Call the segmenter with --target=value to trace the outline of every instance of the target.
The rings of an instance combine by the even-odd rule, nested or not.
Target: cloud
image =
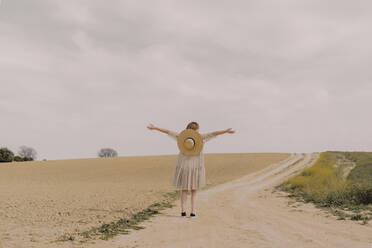
[[[369,139],[372,118],[367,114],[372,103],[371,72],[369,68],[372,37],[369,30],[372,20],[369,2],[329,1],[217,1],[156,1],[150,2],[126,1],[21,1],[3,1],[0,6],[0,96],[1,128],[8,131],[1,135],[2,145],[15,149],[21,145],[28,145],[36,148],[41,157],[52,159],[95,156],[99,148],[109,146],[117,149],[120,155],[141,155],[177,153],[177,147],[162,134],[153,133],[145,128],[148,123],[179,131],[190,121],[199,121],[202,131],[219,130],[231,127],[237,130],[236,135],[220,136],[220,142],[210,143],[205,152],[305,152],[342,149],[371,150],[372,143]]]

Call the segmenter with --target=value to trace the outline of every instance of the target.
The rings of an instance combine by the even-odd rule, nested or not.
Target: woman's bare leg
[[[195,214],[196,198],[196,194],[197,190],[196,189],[192,189],[191,192],[191,212]]]
[[[187,194],[188,190],[182,190],[181,193],[182,191],[181,198],[181,211],[184,212],[185,212],[185,205],[187,198]]]

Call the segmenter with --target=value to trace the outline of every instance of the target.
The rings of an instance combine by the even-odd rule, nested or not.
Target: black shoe
[[[195,217],[196,215],[194,213],[190,213],[190,217]]]
[[[186,212],[181,212],[181,216],[186,216]]]

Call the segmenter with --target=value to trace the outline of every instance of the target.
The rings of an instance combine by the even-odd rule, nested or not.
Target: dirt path
[[[288,198],[279,192],[272,192],[272,186],[276,185],[293,173],[309,165],[317,158],[318,154],[309,154],[305,155],[296,154],[279,164],[272,165],[259,172],[253,173],[241,178],[198,193],[197,218],[180,217],[180,206],[178,201],[175,207],[164,210],[162,214],[158,215],[143,223],[146,228],[142,230],[133,231],[128,235],[123,235],[105,243],[109,247],[175,247],[179,248],[200,247],[287,247],[335,247],[372,248],[372,224],[362,225],[352,221],[341,221],[332,216],[327,217],[325,212],[315,208],[310,204],[301,204],[294,207],[288,205]],[[104,243],[98,242],[93,246],[102,247]],[[188,196],[188,212],[190,202]]]

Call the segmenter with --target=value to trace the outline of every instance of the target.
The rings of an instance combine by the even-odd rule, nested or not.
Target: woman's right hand
[[[148,129],[153,130],[157,128],[154,126],[154,125],[150,123],[147,127]]]

